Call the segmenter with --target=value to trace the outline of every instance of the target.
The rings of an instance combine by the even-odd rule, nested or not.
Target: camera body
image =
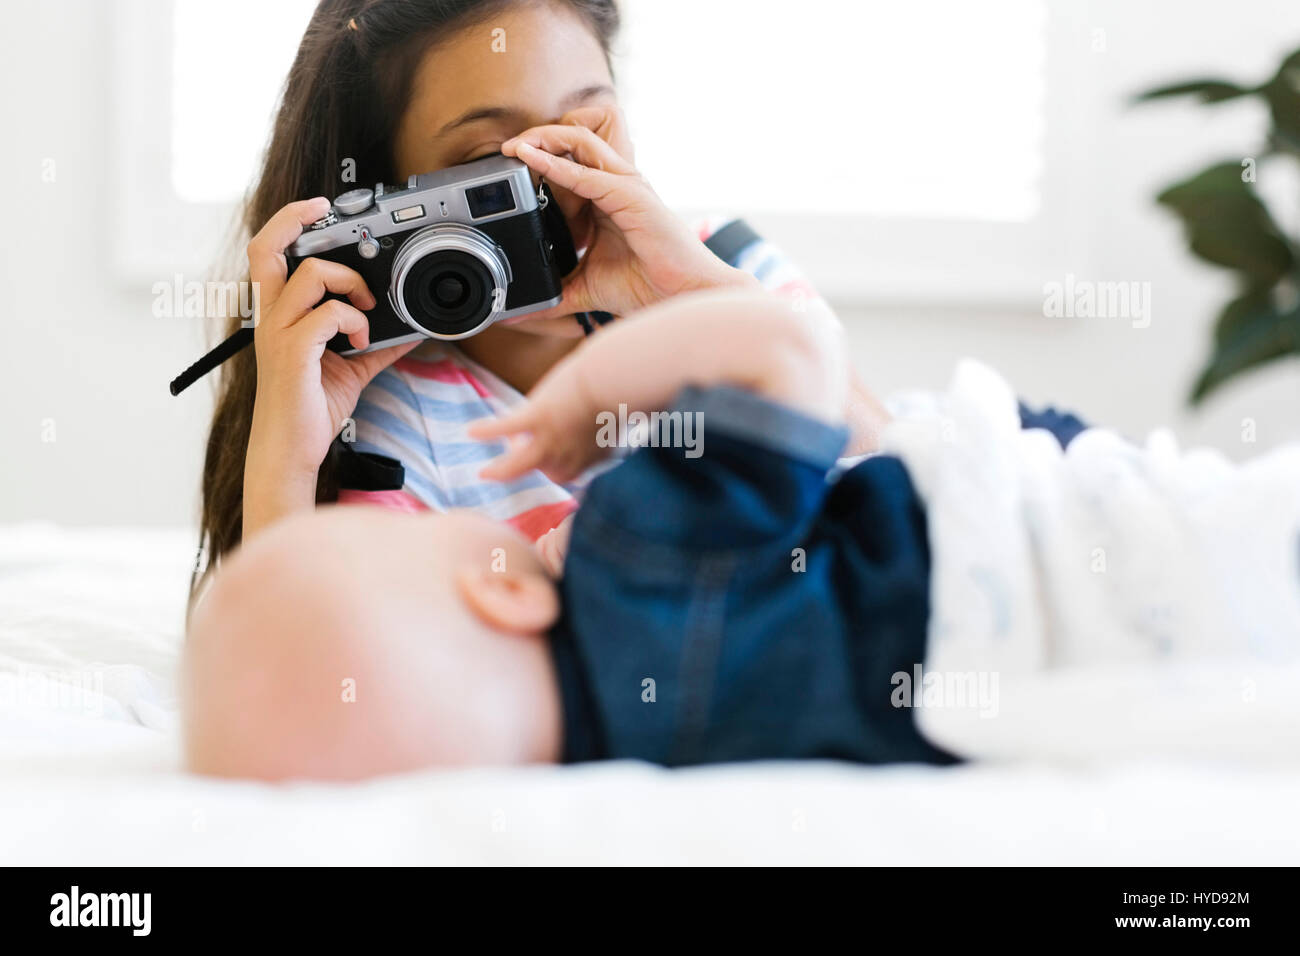
[[[327,215],[310,226],[286,251],[290,275],[306,258],[322,258],[347,265],[361,274],[378,302],[366,313],[370,326],[370,350],[424,338],[455,340],[470,337],[501,320],[549,308],[561,302],[561,281],[576,265],[576,254],[563,216],[542,187],[534,188],[528,167],[515,159],[496,154],[461,165],[409,178],[406,186],[351,190],[335,198]],[[357,352],[341,333],[329,342],[329,348],[347,355]]]

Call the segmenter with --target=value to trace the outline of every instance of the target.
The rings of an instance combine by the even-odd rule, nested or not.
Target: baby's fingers
[[[479,419],[469,424],[466,434],[472,439],[484,441],[506,437],[530,430],[534,426],[536,417],[532,406],[527,404],[502,416]]]
[[[480,477],[487,480],[502,481],[510,481],[535,469],[541,464],[545,456],[544,444],[535,438],[528,438],[513,443],[507,452],[487,464],[479,473]]]

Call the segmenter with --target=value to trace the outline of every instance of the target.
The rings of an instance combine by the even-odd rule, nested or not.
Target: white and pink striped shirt
[[[577,497],[595,472],[562,486],[537,471],[509,483],[484,481],[477,472],[506,449],[502,442],[478,442],[466,436],[467,425],[480,418],[500,415],[525,399],[520,392],[465,355],[454,343],[430,340],[379,374],[363,393],[354,415],[357,436],[352,448],[398,459],[405,468],[405,485],[401,490],[378,492],[342,491],[340,502],[367,503],[404,511],[471,509],[513,525],[531,540],[538,540],[577,508]],[[800,272],[767,241],[760,239],[744,247],[730,264],[753,274],[768,290],[778,294],[809,299],[817,295]],[[713,217],[697,225],[702,242],[732,219]]]

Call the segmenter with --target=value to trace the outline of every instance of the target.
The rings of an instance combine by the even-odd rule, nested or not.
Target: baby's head
[[[195,610],[188,634],[183,677],[186,758],[190,768],[201,773],[270,779],[353,779],[429,766],[554,761],[561,751],[561,714],[546,633],[560,612],[556,588],[529,543],[511,528],[469,512],[409,517],[366,507],[333,507],[285,520],[254,539],[225,562]]]

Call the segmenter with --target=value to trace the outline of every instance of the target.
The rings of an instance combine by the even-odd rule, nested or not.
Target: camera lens
[[[492,294],[495,284],[485,265],[478,259],[464,252],[453,250],[443,250],[429,253],[412,266],[403,284],[402,296],[405,309],[420,326],[436,334],[453,335],[469,331],[481,323],[491,312]]]
[[[434,280],[433,291],[433,296],[436,303],[441,308],[450,309],[462,304],[468,296],[468,288],[460,277],[450,273],[446,273]]]
[[[410,237],[395,257],[390,295],[397,312],[408,325],[430,336],[449,339],[462,338],[475,333],[489,323],[501,305],[496,300],[496,290],[505,288],[508,278],[508,267],[500,260],[499,251],[485,236],[465,227],[448,224],[422,230]]]

